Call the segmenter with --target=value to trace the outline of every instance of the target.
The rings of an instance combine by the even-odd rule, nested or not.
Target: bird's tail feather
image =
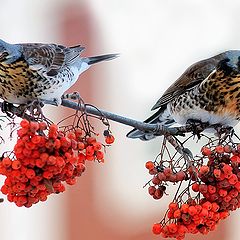
[[[174,119],[171,117],[169,113],[167,108],[165,107],[166,108],[161,108],[155,113],[150,117],[143,122],[153,124],[159,123],[157,124],[163,125],[167,127],[170,126],[175,123]],[[157,136],[153,134],[155,133],[143,131],[136,129],[134,129],[128,133],[127,136],[129,138],[134,138],[132,139],[138,138],[144,141],[147,141],[152,139],[156,137]]]
[[[96,56],[92,57],[88,57],[84,59],[88,65],[91,65],[102,61],[106,61],[114,59],[120,55],[118,54],[108,54],[104,55]]]

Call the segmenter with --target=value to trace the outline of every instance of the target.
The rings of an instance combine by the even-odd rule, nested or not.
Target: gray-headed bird
[[[80,55],[85,48],[79,45],[71,47],[67,47],[55,44],[30,43],[22,44],[10,44],[0,39],[0,98],[7,102],[15,104],[27,104],[37,100],[43,102],[59,105],[63,94],[68,89],[76,82],[80,74],[89,68],[91,65],[102,61],[114,59],[119,54],[110,54],[92,57],[81,57]]]
[[[240,118],[240,50],[230,50],[210,58],[198,62],[189,67],[165,92],[163,95],[152,108],[152,110],[158,110],[144,122],[151,123],[157,123],[168,127],[176,123],[183,125],[187,123],[188,120],[198,121],[211,124],[220,124],[224,126],[235,126],[238,122]],[[154,133],[141,131],[137,129],[134,129],[126,135],[130,138],[139,138],[142,140],[149,140],[155,137]]]

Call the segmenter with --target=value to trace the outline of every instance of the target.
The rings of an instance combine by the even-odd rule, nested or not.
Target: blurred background
[[[86,102],[93,104],[100,108],[139,120],[143,120],[151,114],[150,110],[152,106],[171,83],[176,80],[188,66],[197,61],[219,53],[228,49],[240,49],[240,19],[239,14],[240,2],[236,0],[180,0],[151,0],[147,1],[137,0],[34,0],[0,0],[0,38],[12,43],[29,42],[59,43],[69,45],[80,44],[86,47],[84,56],[112,53],[121,53],[120,58],[110,62],[105,62],[94,66],[82,75],[78,82],[69,92],[79,90]],[[131,128],[112,122],[112,130],[116,138],[115,144],[107,151],[105,164],[88,164],[86,171],[75,186],[69,187],[64,194],[49,197],[47,202],[37,204],[29,209],[19,208],[5,201],[0,207],[1,240],[57,240],[102,239],[107,240],[116,239],[135,240],[158,239],[151,232],[151,225],[161,219],[170,200],[166,197],[160,201],[154,201],[142,186],[150,179],[144,166],[146,160],[151,160],[158,154],[160,146],[160,138],[149,142],[134,141],[124,137]],[[206,236],[194,236],[194,239],[228,239],[235,240],[239,239],[239,211],[236,211],[213,232]],[[53,118],[60,118],[69,113],[66,109],[57,110],[53,107],[49,107],[49,111]],[[192,239],[192,235],[185,239]]]

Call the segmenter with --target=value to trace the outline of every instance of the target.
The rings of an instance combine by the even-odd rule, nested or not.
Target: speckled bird
[[[168,127],[176,123],[183,125],[185,125],[188,120],[195,120],[211,124],[220,124],[224,126],[235,126],[240,120],[240,50],[230,50],[210,58],[198,62],[189,67],[165,92],[152,108],[152,110],[158,110],[144,122],[151,123],[157,123]],[[131,138],[139,138],[142,140],[149,140],[155,137],[153,133],[145,132],[135,129],[134,129],[126,135]]]
[[[71,47],[67,47],[55,44],[30,43],[22,44],[10,44],[0,39],[0,98],[10,103],[17,104],[27,104],[35,100],[41,101],[44,103],[60,104],[62,96],[66,90],[70,88],[77,80],[80,74],[87,70],[91,65],[101,61],[114,59],[118,54],[111,54],[92,57],[80,57],[80,55],[85,48],[79,45]]]

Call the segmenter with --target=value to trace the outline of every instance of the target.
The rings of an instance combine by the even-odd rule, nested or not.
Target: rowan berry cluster
[[[181,170],[175,173],[173,171],[170,167],[164,167],[160,165],[156,165],[153,161],[149,161],[145,163],[145,167],[149,170],[149,174],[154,176],[151,180],[151,184],[148,189],[149,194],[156,200],[162,198],[166,189],[166,182],[170,182],[175,183],[180,182],[188,178],[185,172]]]
[[[221,211],[219,205],[215,202],[210,202],[205,199],[200,200],[199,203],[193,199],[188,199],[188,201],[182,204],[173,202],[169,204],[167,215],[169,221],[163,225],[159,223],[154,224],[152,230],[154,234],[161,234],[162,237],[167,238],[175,238],[179,240],[184,239],[186,233],[190,233],[195,234],[199,233],[206,234],[210,231],[212,231],[215,229],[216,225],[220,220],[225,219],[229,215],[229,211]]]
[[[215,229],[220,220],[224,219],[230,215],[230,212],[235,210],[240,207],[240,144],[236,144],[230,139],[230,140],[216,144],[216,139],[207,143],[201,150],[201,156],[196,157],[192,160],[190,165],[185,162],[180,163],[179,158],[173,158],[168,161],[164,161],[162,152],[159,154],[162,158],[158,161],[148,161],[145,165],[149,172],[152,178],[147,184],[149,193],[154,199],[158,199],[162,198],[169,183],[180,184],[176,194],[172,203],[170,203],[166,214],[163,220],[158,223],[154,224],[152,230],[154,234],[159,234],[165,238],[169,238],[184,239],[186,233],[196,234],[197,233],[206,234]],[[182,181],[187,181],[188,187],[181,191],[179,191]]]
[[[202,153],[207,159],[207,164],[199,167],[198,172],[199,182],[195,182],[192,186],[192,190],[196,192],[200,192],[208,201],[212,202],[214,201],[218,203],[220,207],[220,210],[226,210],[231,211],[235,210],[240,207],[240,171],[239,167],[240,165],[240,145],[233,146],[227,145],[223,146],[219,145],[212,149],[206,147],[202,148]]]
[[[49,126],[44,122],[36,122],[24,120],[21,121],[19,130],[17,131],[18,139],[16,144],[12,153],[3,155],[0,162],[0,174],[5,175],[6,177],[4,184],[1,188],[1,192],[6,195],[8,200],[15,203],[18,206],[30,207],[40,201],[46,201],[48,196],[53,193],[59,193],[65,191],[64,181],[69,185],[73,185],[77,182],[77,177],[81,176],[85,169],[85,165],[86,161],[93,161],[104,162],[104,154],[102,150],[103,146],[95,137],[89,136],[80,128],[73,128],[69,131],[60,131],[57,125],[53,124]],[[114,138],[109,132],[105,137],[105,142],[109,144],[113,143]]]

